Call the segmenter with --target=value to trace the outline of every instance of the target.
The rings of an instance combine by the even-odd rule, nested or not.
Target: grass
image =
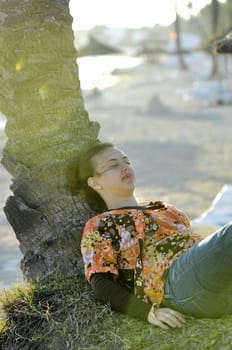
[[[165,331],[148,324],[111,311],[109,307],[94,301],[89,287],[82,277],[64,276],[56,276],[43,283],[39,281],[35,284],[19,285],[12,289],[5,291],[0,300],[6,316],[0,323],[0,341],[1,349],[8,350],[63,350],[67,349],[76,350],[149,350],[194,350],[227,350],[231,349],[232,339],[232,316],[220,319],[208,320],[204,319],[198,320],[188,317],[186,325],[182,329]]]

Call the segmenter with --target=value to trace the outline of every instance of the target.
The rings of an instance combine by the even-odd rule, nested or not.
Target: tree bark
[[[69,13],[68,0],[0,0],[1,49],[0,64],[1,87],[0,102],[0,110],[7,117],[6,132],[8,140],[3,151],[2,163],[13,177],[11,189],[14,194],[7,200],[5,211],[7,218],[14,230],[23,254],[21,265],[24,276],[30,280],[46,277],[51,274],[67,272],[77,274],[82,272],[82,262],[79,246],[82,228],[86,220],[92,213],[86,204],[80,190],[74,197],[68,189],[68,178],[75,181],[69,172],[71,162],[77,161],[83,147],[96,142],[100,125],[89,120],[81,95],[72,28],[72,19]]]

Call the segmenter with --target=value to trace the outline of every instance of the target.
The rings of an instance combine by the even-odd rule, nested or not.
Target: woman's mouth
[[[122,180],[129,180],[133,179],[133,178],[132,174],[128,173],[129,174],[125,174],[122,176]]]

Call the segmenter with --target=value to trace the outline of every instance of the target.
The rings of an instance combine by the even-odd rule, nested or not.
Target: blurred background
[[[78,57],[79,74],[84,101],[91,120],[96,120],[101,124],[100,139],[114,142],[128,153],[135,167],[137,175],[137,197],[141,201],[160,199],[170,202],[185,210],[191,219],[199,216],[211,203],[224,184],[232,184],[232,147],[231,140],[232,120],[231,116],[232,90],[232,62],[231,55],[218,55],[215,51],[215,44],[232,30],[232,0],[226,0],[132,0],[70,0],[70,9],[73,19],[73,28]],[[19,266],[21,255],[15,236],[4,215],[3,206],[10,193],[10,176],[0,164],[0,288],[5,288],[22,278]],[[5,118],[0,112],[0,156],[6,140],[4,131]]]
[[[218,59],[215,54],[215,42],[231,31],[232,27],[232,2],[224,0],[166,0],[162,1],[156,0],[133,1],[129,0],[98,0],[94,1],[88,0],[70,0],[70,10],[73,17],[73,28],[75,35],[75,44],[78,50],[81,81],[83,89],[90,89],[95,87],[103,88],[117,81],[116,77],[106,75],[116,68],[124,68],[133,66],[142,61],[137,58],[149,57],[156,60],[168,59],[179,63],[182,68],[187,68],[185,60],[196,58],[196,54],[202,59],[200,63],[206,67],[206,74],[217,75],[219,68]],[[94,60],[94,64],[90,57],[84,59],[83,56],[96,56],[107,55]],[[212,62],[203,62],[207,58],[201,53],[209,54]],[[226,70],[228,62],[224,62]],[[178,57],[173,56],[178,52]]]

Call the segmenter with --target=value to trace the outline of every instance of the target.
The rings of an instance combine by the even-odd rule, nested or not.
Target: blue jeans
[[[163,302],[163,306],[169,307],[191,316],[203,318],[216,318],[228,314],[232,314],[232,222],[231,222],[191,248],[181,256],[171,266],[165,284],[165,293]]]

